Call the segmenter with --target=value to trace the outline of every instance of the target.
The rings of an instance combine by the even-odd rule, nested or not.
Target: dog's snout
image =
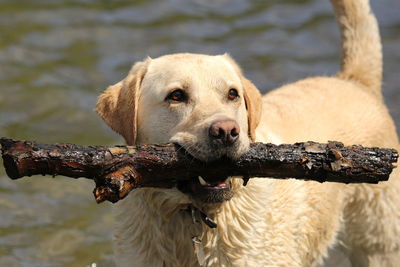
[[[225,145],[231,145],[238,139],[240,131],[240,128],[236,121],[232,120],[219,120],[221,121],[216,121],[212,123],[209,129],[209,134],[210,138],[214,141],[216,141]]]

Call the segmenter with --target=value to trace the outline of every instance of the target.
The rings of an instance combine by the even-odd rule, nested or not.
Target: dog
[[[171,142],[179,145],[185,152],[202,161],[208,162],[224,157],[235,159],[247,151],[250,142],[291,143],[310,140],[320,142],[336,140],[347,144],[400,148],[394,124],[383,101],[381,92],[382,64],[381,44],[376,20],[371,12],[368,0],[331,0],[341,29],[343,57],[340,73],[332,77],[313,77],[286,85],[262,96],[252,82],[245,78],[237,63],[228,55],[172,54],[136,63],[122,81],[109,87],[99,98],[96,108],[97,112],[112,129],[123,136],[128,145]],[[322,183],[289,179],[251,179],[246,187],[238,177],[196,177],[172,189],[141,188],[135,190],[114,206],[116,221],[114,244],[115,258],[118,266],[314,266],[323,262],[331,248],[339,248],[346,254],[354,266],[397,266],[400,262],[400,182],[399,171],[395,170],[388,181],[373,185],[368,184],[348,185],[336,183]],[[218,224],[215,229],[200,219],[201,216]]]

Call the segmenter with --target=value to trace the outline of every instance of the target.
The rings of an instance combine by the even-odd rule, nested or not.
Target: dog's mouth
[[[193,177],[188,181],[183,181],[178,184],[178,189],[185,193],[190,194],[195,200],[207,203],[218,203],[232,199],[233,194],[230,177],[214,177],[196,176],[198,177]]]
[[[196,178],[193,179],[193,186],[199,186],[204,189],[205,188],[208,190],[223,190],[230,189],[230,184],[229,177],[226,177],[222,179],[216,179],[199,176]]]
[[[191,195],[194,199],[194,200],[206,203],[219,203],[231,199],[233,195],[232,184],[229,176],[221,176],[201,175],[193,177],[187,180],[178,182],[177,188],[184,193]],[[197,160],[202,160],[198,158],[188,151],[182,146],[176,143],[179,151],[183,153],[192,157]],[[228,157],[224,156],[215,160],[221,160],[222,163],[223,161],[222,157],[225,160],[230,160]]]

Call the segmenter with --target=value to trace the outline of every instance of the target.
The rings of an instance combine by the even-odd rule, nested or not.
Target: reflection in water
[[[301,1],[261,1],[221,0],[217,1],[183,0],[141,0],[131,4],[122,1],[64,0],[18,1],[0,0],[0,135],[24,139],[33,139],[43,142],[70,142],[87,145],[121,143],[122,139],[108,129],[93,112],[97,95],[108,85],[121,79],[133,62],[144,58],[148,55],[152,57],[175,52],[190,52],[211,54],[230,53],[241,65],[247,74],[263,92],[288,82],[312,75],[334,74],[338,70],[339,42],[338,30],[328,1],[309,0]],[[93,183],[83,180],[73,181],[63,178],[51,179],[47,177],[13,181],[7,180],[1,170],[0,189],[0,266],[86,266],[95,261],[100,266],[112,266],[110,204],[96,205],[91,194]],[[381,23],[385,56],[385,92],[386,100],[399,126],[400,112],[397,106],[400,101],[400,79],[396,72],[400,62],[400,18],[398,14],[400,2],[393,0],[383,0],[372,4]]]

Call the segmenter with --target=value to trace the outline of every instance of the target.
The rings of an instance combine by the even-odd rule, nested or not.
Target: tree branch
[[[161,145],[123,146],[108,147],[102,146],[81,146],[70,144],[39,144],[29,141],[18,141],[1,137],[0,142],[4,166],[9,177],[13,179],[40,174],[45,175],[61,175],[74,178],[82,177],[93,179],[97,185],[94,192],[97,203],[106,200],[115,202],[125,197],[132,189],[140,187],[157,187],[170,188],[174,186],[180,181],[184,181],[199,176],[220,178],[230,176],[243,176],[245,181],[252,177],[284,178],[295,178],[322,182],[363,183],[376,183],[387,180],[398,158],[398,153],[395,149],[370,148],[355,146],[344,147],[342,143],[336,142],[330,142],[326,144],[311,142],[278,145],[258,143],[251,144],[248,152],[235,161],[225,159],[207,163],[194,159],[178,146],[171,144]]]

